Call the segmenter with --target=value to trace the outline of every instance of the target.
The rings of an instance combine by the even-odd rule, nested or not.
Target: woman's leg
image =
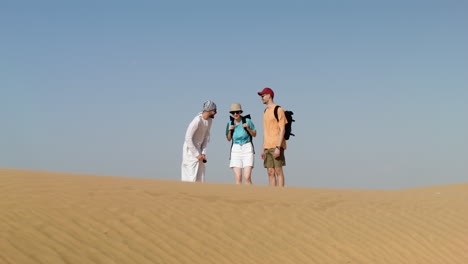
[[[242,168],[238,167],[234,167],[232,168],[234,173],[235,177],[236,184],[242,184]]]
[[[244,168],[244,172],[245,184],[250,184],[248,185],[252,184],[251,177],[252,169],[253,167],[251,166],[249,166]]]

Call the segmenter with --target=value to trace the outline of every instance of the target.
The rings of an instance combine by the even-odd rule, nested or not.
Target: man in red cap
[[[281,107],[278,107],[277,112],[277,119],[275,116],[275,109],[277,105],[273,102],[274,94],[273,89],[265,88],[257,94],[260,95],[262,101],[267,107],[264,112],[263,124],[264,130],[264,137],[263,152],[261,153],[261,157],[264,161],[264,167],[267,168],[267,172],[269,177],[269,184],[272,186],[279,186],[284,187],[285,180],[284,179],[284,175],[282,167],[286,165],[284,151],[286,148],[286,142],[284,138],[285,130],[285,125],[288,124],[284,111]]]

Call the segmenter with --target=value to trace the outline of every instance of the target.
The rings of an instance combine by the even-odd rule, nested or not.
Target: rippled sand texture
[[[238,264],[255,263],[339,263],[376,264],[381,263],[468,264],[468,183],[393,191],[348,190],[301,188],[273,188],[266,186],[239,186],[232,184],[186,183],[171,181],[5,169],[0,169],[0,263],[24,264],[31,263],[125,263],[234,263]]]

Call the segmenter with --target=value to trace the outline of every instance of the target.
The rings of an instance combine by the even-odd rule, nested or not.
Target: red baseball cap
[[[272,96],[270,97],[274,97],[274,93],[273,90],[267,87],[265,88],[260,92],[258,92],[258,95],[269,94]]]

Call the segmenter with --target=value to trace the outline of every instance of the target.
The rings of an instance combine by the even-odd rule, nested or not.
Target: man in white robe
[[[182,181],[193,182],[204,182],[206,157],[206,151],[210,136],[210,131],[213,119],[217,112],[216,104],[208,99],[203,106],[203,111],[196,116],[189,125],[187,129],[183,146],[183,158],[181,168]]]

